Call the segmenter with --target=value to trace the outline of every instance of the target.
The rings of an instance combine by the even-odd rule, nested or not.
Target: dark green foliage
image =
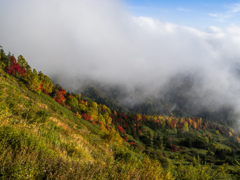
[[[204,161],[208,163],[213,164],[215,163],[215,158],[211,156],[205,156],[204,159]]]
[[[162,140],[164,144],[166,144],[170,141],[169,140],[168,136],[164,135]]]
[[[230,165],[234,165],[235,163],[235,158],[227,156],[225,162],[226,163],[228,163]]]
[[[146,146],[147,147],[153,147],[151,138],[149,136],[143,135],[139,137],[140,141],[144,143]]]
[[[185,140],[184,138],[181,142],[181,144],[190,148],[194,147],[196,148],[203,149],[207,149],[211,146],[209,142],[210,142],[209,139],[205,139],[208,137],[205,138],[199,137],[195,134],[191,133],[189,133],[185,135]]]
[[[219,157],[217,158],[225,159],[227,155],[228,156],[233,156],[233,152],[230,150],[223,149],[217,148],[215,154],[215,156]]]
[[[157,149],[161,147],[160,146],[164,143],[163,142],[159,134],[155,134],[153,138],[153,147]]]
[[[184,137],[182,130],[179,128],[177,128],[177,136],[179,139]]]

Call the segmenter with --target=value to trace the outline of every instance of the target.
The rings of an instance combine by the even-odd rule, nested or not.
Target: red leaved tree
[[[65,99],[63,95],[62,91],[57,90],[56,98],[55,98],[57,102],[61,105],[64,105]]]

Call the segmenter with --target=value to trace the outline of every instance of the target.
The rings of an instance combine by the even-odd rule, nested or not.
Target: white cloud
[[[180,11],[190,12],[191,10],[183,8],[176,8]]]
[[[234,3],[236,4],[232,4],[224,7],[229,10],[227,10],[227,11],[219,13],[208,13],[208,15],[215,18],[215,20],[220,21],[225,21],[225,19],[231,18],[236,16],[236,15],[240,10],[240,4],[238,3]]]
[[[216,14],[209,13],[210,16],[214,17],[218,17],[218,15]]]
[[[215,18],[215,20],[219,21],[223,21],[221,22],[226,21],[224,20],[232,17],[233,17],[233,15],[228,13],[224,14],[217,14],[209,13],[208,15]]]
[[[25,0],[13,1],[3,0],[0,10],[1,21],[0,37],[3,48],[12,52],[16,55],[22,54],[32,66],[52,76],[57,75],[63,85],[73,89],[79,86],[76,80],[89,78],[97,80],[107,84],[120,84],[130,91],[137,87],[144,87],[147,93],[151,93],[164,87],[170,79],[181,74],[188,74],[200,76],[203,84],[195,89],[205,102],[216,102],[220,105],[227,103],[240,107],[240,83],[231,70],[240,60],[240,33],[239,26],[233,25],[226,30],[211,26],[206,32],[195,29],[157,20],[150,17],[134,17],[127,12],[125,6],[116,0],[87,0],[49,1]],[[205,98],[208,92],[212,92],[212,96]]]
[[[225,6],[230,10],[227,12],[234,13],[238,13],[240,10],[240,3],[236,3],[229,6]]]

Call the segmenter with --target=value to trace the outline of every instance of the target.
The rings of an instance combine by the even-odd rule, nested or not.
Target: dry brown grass
[[[38,106],[43,109],[48,109],[47,105],[41,103],[37,103]]]
[[[71,128],[65,123],[56,118],[52,117],[48,118],[57,124],[56,125],[60,127],[66,131],[70,133],[72,133],[73,129],[72,131],[72,128]]]
[[[31,99],[27,96],[23,95],[23,98],[29,100]]]

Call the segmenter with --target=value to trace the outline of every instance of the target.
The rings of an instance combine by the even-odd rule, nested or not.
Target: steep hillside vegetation
[[[154,116],[137,114],[125,114],[114,110],[103,104],[99,104],[87,98],[82,98],[81,94],[67,93],[60,85],[53,85],[49,77],[31,68],[22,55],[16,59],[11,54],[7,55],[1,49],[0,88],[0,179],[7,179],[190,179],[239,179],[240,171],[238,162],[240,151],[240,140],[237,133],[231,128],[200,118],[190,117],[186,118],[161,115]]]

